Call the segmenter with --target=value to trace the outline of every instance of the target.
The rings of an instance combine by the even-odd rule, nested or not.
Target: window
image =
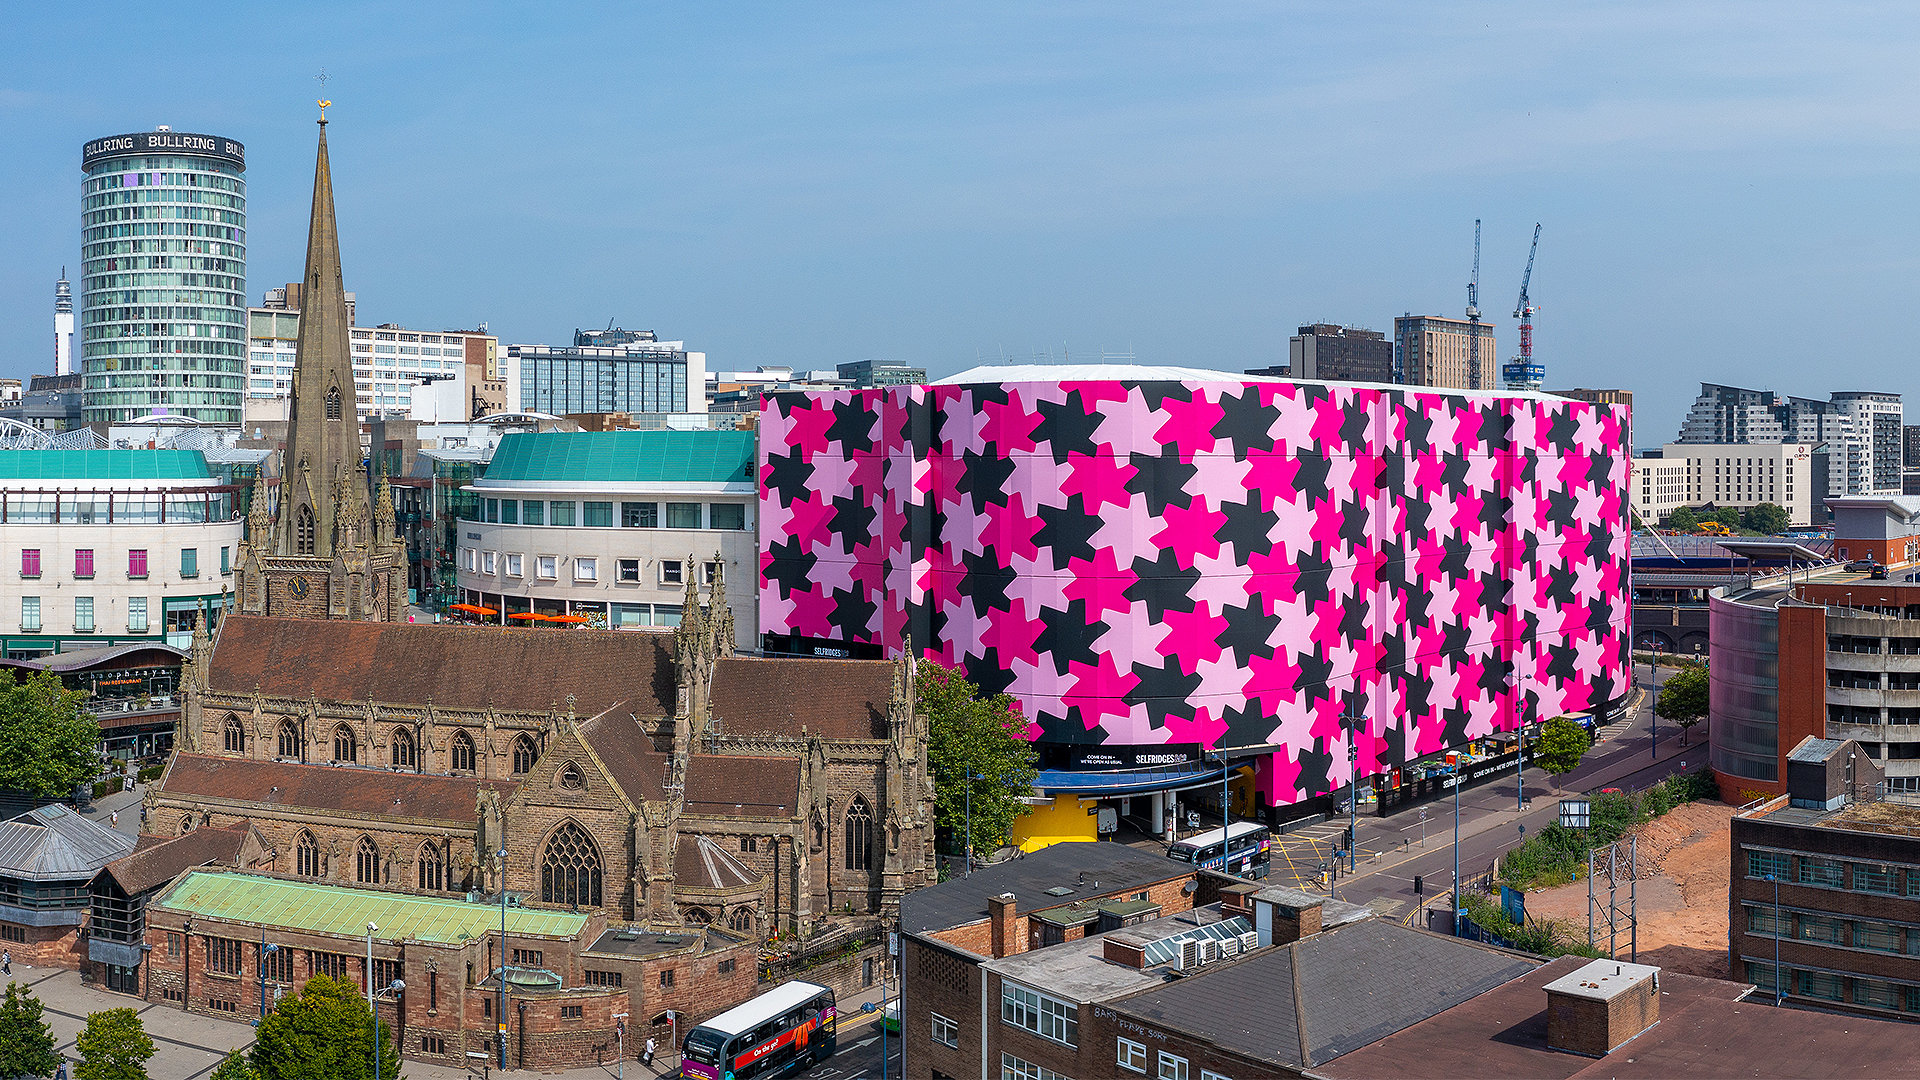
[[[420,1053],[434,1055],[443,1055],[447,1053],[445,1037],[440,1035],[422,1035],[420,1045]]]
[[[1829,917],[1801,914],[1798,919],[1798,931],[1796,935],[1799,939],[1831,944],[1845,944],[1845,923],[1841,920]]]
[[[333,761],[345,763],[354,763],[357,759],[357,741],[351,729],[343,724],[336,727],[333,738]]]
[[[301,742],[297,728],[293,720],[285,720],[279,726],[277,734],[277,755],[284,758],[303,758]]]
[[[557,557],[549,555],[536,556],[536,576],[543,580],[553,580],[557,578]]]
[[[484,518],[489,523],[498,523],[500,519],[500,501],[496,498],[489,498],[484,500]]]
[[[513,964],[517,966],[540,967],[544,966],[544,955],[542,950],[521,949],[517,948],[512,950]]]
[[[516,553],[510,553],[505,556],[505,572],[507,576],[517,578],[523,576],[523,555]]]
[[[148,577],[148,553],[146,549],[131,549],[128,554],[128,577],[134,579],[144,579]]]
[[[729,503],[725,504],[708,504],[709,528],[716,530],[742,530],[746,529],[744,504]]]
[[[416,748],[411,734],[405,729],[396,728],[393,732],[391,742],[391,762],[393,766],[401,768],[413,768],[416,763]]]
[[[583,1010],[583,1006],[579,1005],[560,1005],[560,1018],[564,1020],[578,1020],[582,1018]]]
[[[658,985],[662,988],[672,988],[675,984],[675,969],[666,969],[659,972]]]
[[[1797,875],[1795,879],[1798,883],[1837,888],[1845,888],[1845,871],[1844,864],[1838,861],[1807,856],[1801,856],[1797,862]]]
[[[221,974],[238,975],[241,970],[242,943],[236,940],[209,937],[204,939],[206,948],[206,967],[209,972]]]
[[[716,973],[720,975],[725,975],[732,974],[736,969],[736,960],[732,959],[728,959],[719,962],[716,966]],[[734,921],[738,922],[739,914],[737,911]],[[743,929],[735,925],[734,929]]]
[[[261,959],[261,966],[265,979],[271,982],[290,984],[293,980],[292,950],[282,947],[269,946],[268,950]]]
[[[456,731],[451,743],[451,770],[458,772],[471,772],[475,770],[475,752],[472,740],[465,731]]]
[[[846,815],[845,868],[849,870],[869,870],[871,863],[872,813],[863,796],[856,796]]]
[[[1133,1072],[1146,1074],[1148,1058],[1146,1045],[1124,1038],[1118,1038],[1117,1063],[1120,1068]]]
[[[582,774],[575,764],[568,761],[559,771],[558,780],[559,786],[567,790],[576,791],[584,790],[586,785]]]
[[[230,556],[230,548],[226,546],[220,547],[220,573],[224,576],[230,576],[232,572]]]
[[[485,575],[491,576],[496,574],[496,552],[486,551],[481,554],[481,572]]]
[[[508,499],[501,502],[500,513],[500,522],[507,524],[518,524],[518,518],[519,500]]]
[[[1748,850],[1747,855],[1748,867],[1747,876],[1762,879],[1771,876],[1779,880],[1787,880],[1788,856],[1782,853]]]
[[[418,887],[423,890],[440,891],[444,889],[446,883],[445,866],[439,848],[431,841],[426,841],[420,848],[418,862]]]
[[[1071,1047],[1077,1045],[1077,1010],[1073,1004],[1007,982],[1003,986],[1002,1021]]]
[[[1854,924],[1852,942],[1855,947],[1893,953],[1902,953],[1905,935],[1903,928],[1876,922],[1858,922]]]
[[[575,523],[575,503],[571,501],[549,501],[550,525],[572,527]]]
[[[1887,983],[1857,978],[1854,982],[1854,1003],[1867,1006],[1892,1010],[1899,1007],[1901,996],[1897,987]]]
[[[1842,978],[1837,975],[1806,971],[1793,972],[1796,983],[1795,992],[1802,996],[1834,1001],[1842,1001]]]
[[[41,549],[23,549],[21,555],[21,577],[26,578],[38,578],[41,573]]]
[[[127,624],[129,632],[140,633],[146,633],[149,627],[148,597],[130,597],[128,601],[128,609]]]
[[[1188,1059],[1161,1050],[1158,1054],[1158,1074],[1159,1080],[1188,1080]]]
[[[313,975],[325,974],[332,978],[352,981],[357,984],[364,971],[360,958],[343,954],[309,951],[309,970]]]
[[[512,774],[516,776],[525,775],[531,771],[538,756],[537,749],[531,736],[523,733],[516,738],[513,744],[511,766]]]
[[[650,502],[622,502],[621,507],[621,523],[623,527],[634,528],[658,528],[658,504]]]
[[[8,924],[0,924],[0,941],[6,941],[22,943],[26,942],[26,931],[24,927]]]
[[[1898,895],[1898,872],[1894,867],[1878,864],[1855,863],[1853,867],[1853,885],[1856,890],[1891,895]]]
[[[588,985],[617,988],[623,986],[623,973],[616,971],[605,971],[588,969],[584,971],[584,983]]]
[[[1745,964],[1747,981],[1758,989],[1771,993],[1774,988],[1775,967],[1771,964],[1749,961]]]
[[[476,550],[468,548],[464,549],[465,561],[465,566],[468,572],[473,572],[477,571],[477,562],[478,554]]]
[[[213,1010],[229,1013],[237,1013],[237,1003],[233,1001],[212,998],[208,998],[208,1007]]]
[[[702,504],[696,503],[668,502],[666,518],[668,528],[685,529],[698,529],[702,527],[701,516]]]
[[[677,560],[661,560],[659,564],[659,581],[662,586],[683,584],[683,563]]]
[[[91,579],[94,575],[94,549],[76,549],[74,553],[75,566],[74,571],[74,577],[80,579]]]
[[[343,402],[342,397],[337,387],[333,387],[328,390],[325,401],[326,418],[330,421],[343,420]]]
[[[295,530],[295,542],[296,554],[311,555],[315,553],[315,518],[311,507],[303,504],[298,507],[294,514]]]
[[[579,582],[597,582],[597,558],[577,557],[574,560],[574,581]]]
[[[26,596],[21,599],[21,628],[23,632],[36,632],[41,630],[41,614],[40,597]]]
[[[597,907],[601,904],[603,872],[596,845],[583,829],[569,820],[556,830],[549,839],[542,857],[541,902]]]
[[[1002,1080],[1068,1080],[1066,1076],[1003,1052],[1002,1057]]]
[[[244,729],[238,718],[230,714],[224,722],[223,731],[223,747],[226,752],[233,753],[239,753],[244,751]]]
[[[936,1012],[931,1014],[931,1036],[933,1041],[939,1044],[957,1048],[957,1021]]]
[[[582,505],[582,517],[581,524],[586,527],[610,527],[613,523],[613,502],[584,501]]]
[[[640,579],[641,565],[641,559],[619,559],[617,565],[618,581],[624,583],[638,583]]]
[[[753,852],[757,851],[757,837],[752,837],[740,837],[740,850],[743,852]]]
[[[363,836],[356,845],[356,882],[368,884],[381,884],[384,880],[380,858],[377,848],[371,839]]]
[[[1202,1080],[1231,1080],[1231,1078],[1223,1074],[1217,1073],[1210,1070],[1202,1069],[1200,1075]]]
[[[197,578],[198,574],[197,565],[197,548],[182,548],[180,556],[180,574],[182,578],[187,579]]]
[[[538,500],[528,500],[523,503],[523,523],[532,526],[544,525],[544,514],[545,502]]]
[[[92,632],[94,628],[94,601],[92,597],[75,597],[74,602],[74,632]]]

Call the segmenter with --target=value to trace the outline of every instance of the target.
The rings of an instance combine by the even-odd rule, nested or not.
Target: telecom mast
[[[1467,288],[1467,299],[1466,315],[1470,324],[1469,333],[1470,360],[1467,375],[1467,385],[1469,389],[1481,389],[1481,383],[1479,310],[1477,300],[1481,250],[1481,220],[1476,218],[1474,248],[1473,273]]]
[[[1520,354],[1502,368],[1507,391],[1538,391],[1544,383],[1544,365],[1534,361],[1532,347],[1532,318],[1537,309],[1531,302],[1529,294],[1530,279],[1542,226],[1537,222],[1514,316],[1519,320]]]

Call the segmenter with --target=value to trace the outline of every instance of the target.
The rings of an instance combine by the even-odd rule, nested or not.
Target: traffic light
[[[1424,894],[1424,885],[1423,876],[1419,875],[1415,875],[1413,879],[1413,890],[1417,897]]]
[[[1348,826],[1345,830],[1345,842],[1343,846],[1343,850],[1348,851],[1354,850],[1354,830],[1352,826]]]

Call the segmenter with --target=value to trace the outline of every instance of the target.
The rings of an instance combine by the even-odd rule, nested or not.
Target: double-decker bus
[[[1253,822],[1241,821],[1216,830],[1212,829],[1173,843],[1167,852],[1170,858],[1242,876],[1264,878],[1269,872],[1271,860],[1271,835],[1265,827]]]
[[[682,1040],[680,1076],[685,1080],[740,1080],[807,1069],[835,1053],[835,998],[831,988],[798,980],[780,985],[691,1029]]]

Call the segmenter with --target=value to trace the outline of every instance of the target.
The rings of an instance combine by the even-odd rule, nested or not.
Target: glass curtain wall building
[[[558,415],[601,413],[681,413],[705,411],[705,353],[687,351],[682,342],[660,342],[649,338],[612,346],[576,345],[570,348],[535,345],[510,346],[509,355],[519,372],[521,409]]]
[[[153,412],[188,416],[207,423],[241,423],[246,347],[245,212],[244,147],[234,139],[161,130],[91,140],[83,149],[83,272],[81,297],[82,417],[87,423],[124,421]]]

